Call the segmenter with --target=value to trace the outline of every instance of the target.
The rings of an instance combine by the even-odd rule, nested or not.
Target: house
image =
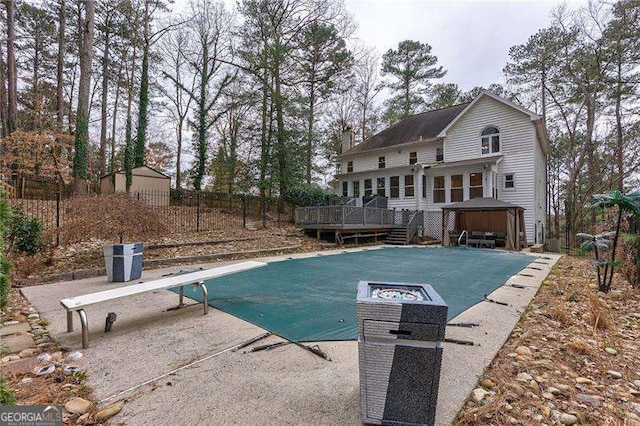
[[[132,169],[132,182],[129,192],[135,197],[141,199],[145,199],[149,204],[158,206],[169,205],[170,199],[170,194],[171,178],[163,173],[148,166],[144,165]],[[124,170],[118,170],[100,178],[100,192],[103,194],[109,194],[117,192],[126,192],[126,175]]]
[[[485,91],[468,103],[429,111],[406,118],[357,145],[350,131],[343,136],[338,190],[340,195],[353,198],[356,206],[362,206],[371,195],[386,196],[388,208],[424,211],[424,234],[438,238],[443,238],[443,221],[442,208],[454,203],[481,197],[491,197],[523,208],[526,239],[530,244],[543,242],[545,233],[546,201],[546,159],[549,152],[548,135],[541,116],[503,98]]]

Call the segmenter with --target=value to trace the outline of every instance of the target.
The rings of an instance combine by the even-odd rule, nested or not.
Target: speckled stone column
[[[358,285],[357,314],[360,381],[362,416],[363,422],[373,424],[404,425],[434,425],[444,336],[447,317],[447,305],[430,285],[399,283],[371,283],[362,281]],[[404,291],[421,297],[415,300],[388,299],[372,295],[373,290],[382,288]]]

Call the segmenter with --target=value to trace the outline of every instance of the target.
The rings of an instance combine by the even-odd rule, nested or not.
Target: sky
[[[562,2],[554,1],[502,1],[484,2],[468,0],[464,1],[346,0],[345,5],[358,24],[356,35],[366,45],[375,47],[380,55],[404,40],[415,40],[430,44],[440,64],[447,70],[447,75],[440,81],[448,83],[457,83],[463,91],[469,90],[476,86],[488,87],[491,83],[504,83],[502,71],[508,60],[508,51],[511,46],[524,43],[531,35],[551,23],[551,12]],[[568,6],[573,9],[587,3],[586,1],[569,1]]]

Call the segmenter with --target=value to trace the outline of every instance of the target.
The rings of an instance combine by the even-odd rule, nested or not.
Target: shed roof
[[[482,198],[475,198],[465,201],[451,204],[443,208],[443,210],[489,210],[524,209],[521,207],[498,199],[487,197]]]
[[[135,176],[135,171],[138,170],[143,169],[147,169],[152,171],[159,175],[158,177],[166,178],[167,179],[171,179],[171,177],[160,171],[147,165],[141,165],[143,166],[133,167],[132,172]],[[120,169],[110,173],[104,175],[99,178],[103,179],[110,176],[114,174],[123,174],[125,173],[125,169]]]
[[[360,144],[343,153],[349,155],[376,149],[391,147],[396,145],[423,140],[433,139],[459,114],[465,109],[468,103],[451,106],[429,111],[407,117],[373,136]]]

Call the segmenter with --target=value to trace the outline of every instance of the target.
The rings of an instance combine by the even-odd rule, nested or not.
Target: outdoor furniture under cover
[[[266,263],[254,261],[245,261],[245,262],[218,267],[206,270],[183,274],[127,286],[61,300],[60,304],[67,310],[67,332],[73,332],[73,311],[78,312],[82,328],[82,348],[88,348],[89,328],[85,308],[90,305],[158,290],[180,287],[179,300],[179,307],[183,306],[184,286],[192,284],[197,286],[201,289],[204,314],[208,314],[208,292],[204,281],[264,266]]]
[[[507,250],[519,250],[527,246],[523,208],[494,198],[475,198],[465,201],[451,204],[442,208],[443,214],[443,246],[448,246],[452,244],[447,231],[450,216],[453,212],[455,216],[455,230],[459,232],[463,230],[481,232],[485,241],[484,233],[489,232],[507,236],[504,245]]]

